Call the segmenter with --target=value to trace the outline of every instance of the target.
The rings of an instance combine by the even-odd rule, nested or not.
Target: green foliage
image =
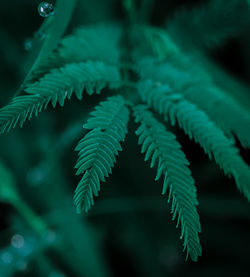
[[[11,173],[10,172],[2,162],[1,160],[0,163],[0,200],[3,202],[12,203],[16,201],[17,198],[18,200],[18,194],[16,190],[15,183],[15,181]]]
[[[198,234],[201,230],[199,216],[195,207],[198,203],[196,196],[196,188],[190,171],[188,167],[189,163],[180,148],[180,144],[176,141],[176,137],[165,129],[165,127],[154,118],[151,112],[147,111],[145,106],[138,106],[134,108],[134,112],[136,120],[140,125],[136,132],[139,137],[139,143],[142,147],[141,152],[145,154],[145,161],[148,161],[151,157],[151,168],[157,165],[157,174],[155,180],[159,180],[162,175],[164,179],[162,192],[163,196],[169,189],[168,196],[168,202],[172,202],[171,212],[173,213],[173,220],[177,217],[177,228],[181,222],[181,238],[184,238],[184,249],[187,249],[187,257],[189,253],[193,261],[196,261],[201,254],[201,248]]]
[[[13,129],[18,123],[22,128],[22,126],[26,119],[30,119],[34,113],[37,116],[40,111],[47,106],[50,100],[54,108],[58,101],[61,106],[63,106],[66,98],[70,100],[73,91],[78,99],[82,99],[84,88],[89,95],[95,93],[99,94],[104,87],[108,86],[113,89],[119,87],[120,79],[119,70],[113,66],[108,66],[100,62],[93,62],[89,61],[85,63],[68,64],[64,67],[52,70],[50,73],[46,74],[37,82],[31,84],[24,90],[31,95],[19,96],[13,99],[11,103],[0,110],[0,128],[1,132],[9,131],[12,127]]]
[[[239,153],[239,150],[235,147],[234,142],[225,136],[221,129],[218,128],[202,110],[198,109],[195,105],[188,101],[180,94],[174,92],[166,85],[155,84],[151,81],[147,81],[140,84],[138,89],[144,101],[146,102],[156,110],[163,114],[165,119],[169,119],[172,125],[178,124],[190,138],[195,140],[204,150],[210,159],[214,158],[216,162],[224,171],[226,175],[233,176],[240,191],[242,191],[248,200],[250,201],[250,173],[249,166],[244,162]]]
[[[78,28],[70,35],[62,39],[59,46],[56,50],[54,54],[49,56],[45,59],[41,60],[40,64],[32,73],[30,77],[31,80],[39,77],[46,73],[51,69],[61,67],[69,63],[75,63],[91,61],[101,61],[109,65],[118,65],[120,52],[119,46],[119,42],[121,35],[121,29],[117,26],[110,24],[103,24],[99,25],[97,24],[95,25],[84,26],[84,28]],[[102,43],[99,42],[101,39]]]
[[[30,84],[25,90],[27,93],[36,95],[38,93],[46,98],[50,98],[53,106],[55,108],[57,101],[62,107],[66,98],[70,99],[73,92],[75,93],[77,98],[80,100],[82,99],[83,90],[86,89],[87,94],[92,95],[95,91],[98,95],[103,88],[107,86],[112,89],[119,87],[121,81],[120,80],[119,70],[114,66],[110,66],[106,65],[102,62],[95,62],[90,61],[83,63],[76,63],[68,64],[61,68],[57,69],[53,69],[50,73],[46,74],[37,82]]]
[[[38,46],[39,51],[33,63],[29,72],[26,77],[22,86],[21,87],[25,86],[27,81],[28,81],[35,70],[40,67],[40,63],[44,60],[48,58],[51,53],[55,48],[68,25],[72,15],[72,13],[75,7],[77,0],[68,1],[66,0],[57,0],[55,8],[56,12],[55,16],[46,19],[38,32],[43,36],[45,36],[45,39],[43,43],[37,43],[38,45],[41,44],[39,48]]]
[[[250,144],[250,129],[244,127],[250,125],[250,115],[247,109],[232,95],[222,87],[218,85],[216,81],[206,67],[203,66],[197,61],[194,65],[192,56],[185,55],[173,42],[169,36],[165,34],[160,30],[146,28],[139,39],[144,39],[150,44],[146,47],[140,42],[138,47],[134,52],[134,58],[137,63],[137,71],[142,79],[149,79],[170,86],[173,91],[177,92],[206,112],[213,121],[228,135],[232,137],[237,136],[241,143],[245,148],[249,148]],[[138,38],[135,38],[135,39],[138,44]],[[167,64],[164,59],[168,60]]]
[[[38,94],[39,95],[23,96],[18,96],[14,98],[13,99],[8,105],[0,109],[0,132],[2,133],[10,131],[11,128],[15,128],[15,127],[18,123],[21,128],[27,119],[31,119],[33,115],[37,116],[40,111],[44,108],[46,108],[51,98],[47,98],[43,97]]]
[[[227,38],[236,36],[245,29],[246,31],[249,16],[247,2],[244,0],[230,0],[226,2],[218,0],[211,0],[206,2],[206,3],[192,9],[184,9],[178,12],[170,22],[168,26],[168,30],[170,34],[178,38],[182,43],[200,47],[215,47],[221,45]],[[182,27],[185,26],[185,29]]]
[[[75,202],[78,212],[84,211],[87,212],[93,204],[93,195],[97,196],[100,189],[100,181],[104,182],[106,177],[108,177],[115,162],[115,157],[121,149],[120,142],[124,141],[127,130],[127,124],[129,116],[129,110],[126,108],[124,99],[120,96],[114,96],[97,106],[95,111],[91,113],[92,116],[84,126],[84,128],[90,130],[78,144],[75,150],[79,151],[79,158],[76,166],[77,170],[76,174],[84,174],[75,192]]]
[[[193,261],[197,261],[202,252],[198,234],[201,230],[199,216],[196,209],[198,204],[195,185],[189,168],[189,164],[174,134],[166,129],[148,109],[158,112],[173,125],[178,124],[191,139],[200,144],[207,155],[217,163],[226,175],[233,177],[239,190],[250,200],[250,168],[241,157],[238,149],[235,145],[236,137],[245,148],[250,147],[250,117],[249,112],[238,99],[217,82],[210,70],[202,64],[202,54],[197,55],[184,51],[179,39],[183,26],[187,23],[197,44],[204,46],[216,45],[239,30],[239,26],[233,13],[234,9],[242,10],[243,2],[239,4],[235,1],[229,1],[227,8],[230,17],[221,17],[225,6],[214,0],[199,9],[189,12],[183,11],[170,22],[167,30],[151,27],[144,24],[138,26],[136,4],[132,1],[124,1],[128,25],[122,25],[116,22],[108,24],[96,24],[79,28],[56,45],[63,32],[72,13],[75,1],[59,8],[57,17],[49,23],[48,37],[35,63],[21,88],[21,95],[13,97],[11,102],[0,109],[0,132],[4,133],[17,126],[22,127],[26,120],[46,109],[49,103],[55,108],[57,103],[61,106],[75,93],[77,100],[82,100],[84,89],[89,96],[102,93],[111,95],[97,106],[84,126],[88,131],[79,142],[76,148],[79,156],[76,166],[76,175],[83,175],[75,191],[74,200],[77,212],[86,212],[94,205],[94,196],[98,196],[101,184],[111,174],[118,152],[122,150],[121,144],[125,139],[129,117],[129,108],[133,111],[136,123],[141,124],[136,132],[146,161],[151,160],[150,168],[157,166],[156,181],[164,176],[162,194],[167,194],[173,215],[173,219],[177,219],[177,227],[181,224],[181,236],[184,240],[184,248]],[[63,15],[66,16],[64,24],[60,25]],[[215,24],[210,24],[209,18],[214,18]],[[148,18],[147,12],[140,17]],[[142,101],[147,106],[137,105]],[[58,5],[68,1],[58,1]],[[149,1],[145,6],[152,6]],[[222,24],[222,29],[216,27]]]

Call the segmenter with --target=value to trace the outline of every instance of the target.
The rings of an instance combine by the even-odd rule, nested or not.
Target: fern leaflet
[[[138,63],[138,71],[142,79],[148,79],[168,85],[176,92],[183,95],[187,99],[192,102],[207,113],[226,134],[231,136],[236,135],[244,147],[250,147],[250,129],[244,127],[250,125],[250,117],[248,111],[233,97],[218,87],[211,81],[209,76],[204,72],[202,68],[198,66],[192,65],[190,61],[186,61],[185,64],[180,65],[168,63],[163,63],[157,64],[153,58],[146,58]]]
[[[97,106],[95,111],[91,113],[92,116],[83,127],[90,130],[78,144],[75,151],[79,151],[79,158],[76,165],[77,171],[76,175],[83,174],[83,176],[76,189],[74,199],[77,211],[79,213],[83,211],[87,212],[93,204],[93,196],[97,196],[100,189],[100,181],[104,182],[105,178],[109,176],[116,160],[115,156],[119,154],[117,152],[122,150],[120,142],[124,141],[127,130],[127,125],[129,117],[129,111],[126,106],[124,99],[120,96],[114,96]]]
[[[38,81],[29,85],[25,90],[29,95],[19,96],[13,99],[11,103],[0,110],[0,132],[2,133],[8,131],[13,128],[18,124],[22,127],[23,123],[28,118],[30,119],[33,114],[37,115],[43,108],[47,107],[48,103],[51,102],[54,108],[58,101],[60,105],[63,106],[66,98],[70,99],[74,91],[78,99],[82,99],[83,90],[86,89],[86,92],[90,95],[96,92],[98,95],[102,89],[107,86],[112,90],[120,86],[120,74],[118,69],[114,66],[108,66],[101,62],[92,62],[90,61],[85,63],[69,64],[62,68],[53,70]]]
[[[84,63],[78,63],[68,64],[64,67],[58,69],[54,69],[39,80],[39,81],[29,85],[25,90],[27,93],[34,94],[39,94],[43,96],[50,97],[53,107],[55,107],[58,101],[61,106],[65,105],[64,104],[65,98],[71,99],[70,98],[74,92],[79,100],[81,100],[83,91],[85,88],[89,96],[93,94],[95,89],[97,94],[106,86],[108,86],[112,89],[118,88],[120,84],[120,76],[118,68],[114,66],[110,66],[106,65],[102,62],[95,62],[89,61]]]
[[[33,71],[30,79],[34,79],[42,75],[52,69],[62,67],[69,63],[76,63],[90,61],[101,61],[105,63],[105,64],[114,65],[118,64],[120,55],[119,42],[121,34],[121,29],[117,26],[110,25],[106,24],[99,24],[97,25],[83,26],[74,31],[74,33],[64,38],[55,52],[41,63],[34,73]]]
[[[243,193],[250,202],[250,170],[248,165],[244,162],[239,153],[239,150],[234,146],[234,142],[225,136],[222,130],[217,127],[203,111],[199,109],[192,103],[184,99],[182,95],[175,93],[167,86],[163,86],[156,84],[151,81],[145,81],[138,85],[140,94],[143,100],[153,107],[157,111],[164,115],[165,119],[169,118],[172,125],[178,123],[188,136],[201,146],[210,159],[214,158],[217,164],[223,169],[225,174],[229,176],[233,176],[237,185],[239,190]]]
[[[27,119],[30,120],[33,115],[37,116],[39,112],[41,112],[42,109],[46,109],[47,106],[50,100],[51,100],[49,96],[48,98],[38,95],[28,95],[26,96],[20,96],[13,98],[13,100],[6,106],[0,109],[0,133],[8,132],[11,128],[15,128],[15,127],[18,123],[21,128]]]
[[[218,0],[211,0],[204,4],[189,10],[180,10],[169,23],[168,26],[168,31],[173,37],[177,37],[182,44],[183,45],[189,44],[201,47],[214,47],[219,45],[226,39],[237,35],[246,28],[249,16],[246,1],[238,0],[229,0],[225,6],[225,2]],[[239,19],[238,13],[241,15]]]
[[[185,157],[185,155],[181,150],[180,144],[176,141],[176,137],[165,129],[165,127],[154,118],[151,112],[147,111],[145,106],[138,106],[134,108],[134,113],[136,120],[140,125],[136,132],[139,137],[139,142],[142,146],[142,153],[145,153],[145,159],[147,162],[151,157],[151,168],[155,166],[158,162],[156,180],[158,180],[163,174],[164,180],[162,194],[166,193],[167,189],[169,189],[169,196],[168,201],[172,200],[172,206],[171,210],[173,214],[173,220],[177,217],[177,227],[181,222],[181,238],[184,237],[184,250],[187,249],[187,257],[189,254],[192,260],[196,261],[201,254],[201,248],[198,235],[201,229],[200,225],[199,216],[195,207],[198,203],[196,196],[196,190],[192,176],[188,167],[189,163]]]

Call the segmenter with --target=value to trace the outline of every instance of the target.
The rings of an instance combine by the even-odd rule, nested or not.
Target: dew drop
[[[41,2],[38,7],[38,11],[39,15],[46,18],[47,17],[54,15],[54,9],[53,5],[47,2]]]
[[[12,236],[11,241],[11,245],[15,248],[22,248],[24,245],[24,240],[23,236],[20,235],[20,234],[16,234]]]
[[[46,37],[46,35],[44,31],[43,30],[39,30],[34,33],[34,37],[35,39],[39,39],[41,41],[45,39]]]
[[[46,34],[45,33],[41,33],[39,36],[39,38],[41,41],[45,39],[46,38]]]
[[[1,257],[2,261],[6,264],[11,264],[13,260],[13,258],[12,254],[8,252],[3,252],[5,253],[2,253]]]
[[[24,48],[26,51],[30,51],[33,45],[32,46],[33,42],[32,44],[32,39],[29,38],[25,40],[24,44]]]

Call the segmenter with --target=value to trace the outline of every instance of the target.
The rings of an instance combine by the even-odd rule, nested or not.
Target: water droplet
[[[39,30],[34,33],[34,37],[35,39],[39,39],[41,41],[45,39],[46,37],[46,32],[45,34],[44,30],[40,30],[42,29]]]
[[[41,33],[39,36],[39,37],[41,41],[45,39],[46,38],[46,34],[45,33]]]
[[[29,38],[25,40],[24,44],[24,48],[26,51],[30,51],[33,45],[32,41],[33,40]]]
[[[40,16],[44,17],[48,17],[54,15],[54,9],[53,5],[47,2],[41,2],[38,7],[38,12]]]
[[[13,258],[12,254],[8,252],[4,252],[3,254],[2,252],[1,258],[3,262],[7,264],[11,264],[13,260]]]
[[[22,236],[19,234],[15,234],[11,239],[11,245],[15,248],[22,248],[24,245],[24,240],[23,236]]]

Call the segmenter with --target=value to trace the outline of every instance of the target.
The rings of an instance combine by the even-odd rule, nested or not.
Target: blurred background
[[[79,178],[74,175],[74,166],[78,155],[73,149],[84,133],[82,126],[86,120],[89,112],[104,96],[84,97],[84,101],[78,101],[73,98],[63,107],[49,108],[38,117],[26,123],[22,129],[16,129],[0,136],[0,276],[46,276],[50,277],[83,276],[92,277],[121,276],[173,276],[250,276],[249,261],[250,238],[250,206],[237,190],[233,180],[226,178],[216,165],[208,160],[201,149],[186,137],[181,130],[176,129],[176,134],[191,164],[191,169],[198,188],[199,205],[198,210],[201,218],[202,230],[200,237],[204,253],[197,263],[185,260],[185,255],[182,251],[182,241],[179,240],[180,230],[176,230],[170,215],[170,209],[166,199],[160,195],[162,183],[154,182],[155,170],[150,171],[144,162],[134,134],[135,126],[130,122],[130,131],[112,175],[102,187],[100,195],[91,211],[86,215],[76,215],[73,205],[73,193]],[[37,13],[37,7],[40,1],[14,0],[0,2],[0,103],[1,107],[8,103],[19,87],[29,70],[33,41],[44,19]],[[208,48],[203,49],[206,56],[226,72],[231,79],[242,82],[245,88],[249,88],[250,74],[250,25],[248,21],[236,36],[226,39],[223,44],[212,49]],[[123,20],[124,16],[121,0],[79,0],[67,31],[69,34],[75,26],[102,21]],[[176,11],[182,8],[194,6],[205,1],[170,0],[166,1],[151,1],[149,20],[154,26],[163,26],[172,19]],[[250,163],[249,151],[243,149],[238,145],[245,160]],[[242,14],[237,14],[237,18],[241,18]]]

